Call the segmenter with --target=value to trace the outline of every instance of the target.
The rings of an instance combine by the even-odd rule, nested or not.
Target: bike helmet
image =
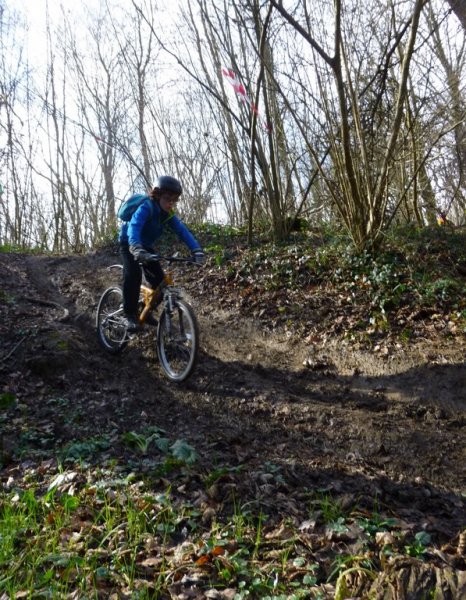
[[[159,190],[178,194],[182,194],[182,187],[180,183],[176,178],[169,176],[159,176],[154,187]]]

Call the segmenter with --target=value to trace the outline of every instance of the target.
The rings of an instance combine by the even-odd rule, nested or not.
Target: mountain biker
[[[200,244],[186,226],[174,213],[174,208],[182,192],[182,186],[176,178],[164,175],[157,178],[156,184],[143,203],[135,210],[130,220],[122,224],[119,235],[120,252],[123,263],[123,308],[127,321],[128,331],[139,331],[138,309],[139,295],[142,278],[141,264],[149,285],[154,289],[163,281],[164,273],[160,263],[151,259],[154,244],[162,235],[166,226],[173,230],[180,240],[190,248],[194,262],[203,263],[205,259],[205,255]]]

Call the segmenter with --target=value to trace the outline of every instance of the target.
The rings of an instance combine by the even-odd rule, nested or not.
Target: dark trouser
[[[138,305],[142,274],[141,267],[129,250],[128,245],[120,245],[120,254],[122,258],[123,266],[123,307],[125,314],[135,316],[138,312]],[[159,262],[152,262],[143,267],[145,276],[150,286],[154,289],[161,283],[164,277],[164,273]]]

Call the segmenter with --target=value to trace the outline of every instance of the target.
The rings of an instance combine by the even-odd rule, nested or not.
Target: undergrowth
[[[95,598],[115,596],[121,598],[165,598],[183,589],[183,581],[204,592],[231,589],[236,590],[233,599],[251,598],[293,600],[324,597],[322,590],[330,583],[337,592],[350,568],[359,570],[368,585],[374,579],[388,557],[411,556],[423,561],[433,543],[426,532],[407,532],[403,521],[382,513],[375,502],[372,512],[356,505],[347,507],[327,492],[302,490],[302,496],[308,498],[308,521],[300,525],[289,518],[277,524],[259,504],[241,504],[240,498],[233,498],[232,512],[225,511],[207,522],[205,508],[194,500],[207,492],[216,477],[197,468],[195,464],[180,460],[176,471],[155,480],[111,463],[101,468],[77,462],[68,470],[60,469],[45,487],[39,473],[31,473],[27,487],[0,494],[0,590],[9,598]],[[203,482],[206,487],[190,497],[178,491],[194,482]],[[308,527],[317,534],[313,552],[309,551]],[[352,546],[335,543],[341,540],[356,540]],[[264,465],[271,479],[278,473]]]
[[[212,264],[225,272],[226,279],[238,288],[238,292],[254,298],[257,294],[301,293],[311,300],[317,288],[340,302],[351,306],[364,308],[365,313],[348,326],[349,330],[376,328],[380,332],[397,329],[400,335],[409,337],[409,326],[402,326],[414,315],[431,315],[440,314],[457,328],[466,332],[466,231],[435,227],[420,230],[409,227],[393,229],[387,233],[383,244],[376,253],[367,251],[356,252],[348,237],[339,230],[333,231],[327,227],[293,234],[286,243],[276,244],[263,237],[252,247],[246,247],[244,232],[229,229],[227,234],[219,229],[204,231],[206,246]]]

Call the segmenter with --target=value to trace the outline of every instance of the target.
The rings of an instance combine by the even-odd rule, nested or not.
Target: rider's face
[[[176,208],[176,203],[178,202],[180,195],[176,193],[162,191],[160,194],[159,200],[162,210],[169,212]]]

